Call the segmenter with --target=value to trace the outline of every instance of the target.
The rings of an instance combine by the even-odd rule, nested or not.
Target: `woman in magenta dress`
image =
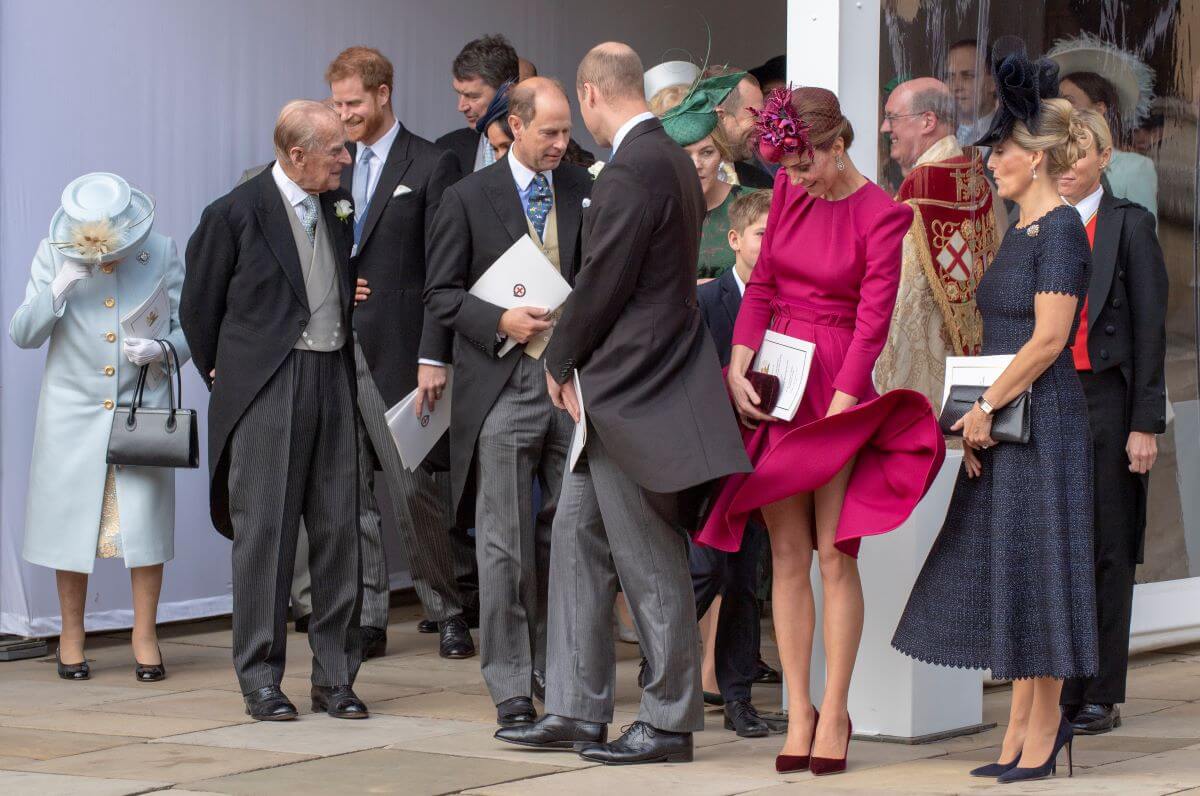
[[[816,775],[844,770],[852,724],[847,712],[848,689],[863,625],[863,599],[856,558],[861,537],[888,532],[904,522],[931,484],[944,458],[944,441],[927,398],[903,389],[878,396],[872,385],[872,369],[885,341],[899,284],[902,240],[912,221],[912,210],[894,201],[855,168],[846,151],[854,135],[833,93],[816,87],[774,91],[759,116],[760,152],[781,165],[758,265],[746,289],[734,333],[728,385],[742,421],[746,446],[756,469],[726,479],[697,542],[725,550],[736,550],[748,518],[759,511],[769,530],[773,559],[773,604],[775,627],[788,688],[789,730],[776,766],[780,772],[811,768]],[[760,399],[745,376],[768,329],[815,343],[814,360],[802,402],[793,421],[781,422],[759,411]],[[820,713],[812,704],[808,688],[815,615],[809,572],[815,548],[823,584],[827,682]]]

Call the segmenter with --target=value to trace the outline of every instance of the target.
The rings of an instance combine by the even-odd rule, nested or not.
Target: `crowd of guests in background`
[[[133,650],[139,682],[166,677],[153,626],[164,563],[173,556],[173,470],[103,463],[114,408],[130,403],[143,366],[172,373],[164,346],[126,334],[119,318],[162,281],[172,310],[166,337],[211,389],[208,431],[212,523],[232,541],[234,664],[249,715],[258,720],[292,720],[298,710],[281,690],[289,610],[313,648],[312,707],[343,719],[370,715],[352,688],[361,661],[386,653],[389,595],[378,472],[426,619],[443,658],[479,657],[503,741],[614,763],[691,761],[703,703],[723,706],[726,728],[748,738],[786,732],[777,770],[844,771],[853,727],[846,705],[865,612],[857,562],[861,539],[900,527],[927,491],[947,451],[938,419],[949,356],[1012,354],[1013,360],[951,429],[964,461],[946,521],[892,642],[921,661],[985,669],[1016,682],[1001,759],[971,773],[1009,781],[1046,776],[1073,735],[1118,727],[1125,680],[1134,567],[1140,555],[1148,473],[1165,423],[1165,269],[1155,231],[1156,177],[1139,143],[1154,130],[1143,64],[1089,36],[1060,42],[1036,63],[1019,48],[960,41],[948,48],[945,76],[899,79],[883,99],[881,130],[901,183],[891,192],[865,178],[849,155],[856,134],[831,91],[786,85],[782,56],[752,70],[669,61],[647,71],[630,47],[608,42],[587,53],[569,90],[494,34],[469,42],[453,60],[450,79],[466,124],[430,143],[394,115],[394,67],[379,50],[351,46],[327,66],[328,99],[287,103],[274,128],[275,157],[206,208],[181,260],[172,241],[152,231],[153,204],[115,175],[86,175],[64,191],[60,233],[42,242],[9,333],[22,348],[52,340],[37,422],[24,558],[57,570],[63,625],[57,653],[60,677],[85,680],[83,603],[94,558],[122,556],[131,570],[135,610]],[[470,289],[504,252],[526,235],[574,290],[564,307],[497,307]],[[812,373],[794,420],[775,417],[748,373],[768,331],[816,343]],[[387,410],[415,391],[417,414],[435,410],[452,387],[450,433],[419,468],[405,467],[388,430]],[[643,653],[639,720],[611,742],[614,616],[626,605]],[[765,571],[788,696],[786,721],[758,713],[752,685],[781,679],[759,654]],[[808,693],[816,614],[809,572],[815,555],[822,581],[826,684],[819,710]],[[997,441],[994,423],[1029,390],[1026,440]],[[603,163],[573,138],[573,102],[596,143],[614,153]],[[578,422],[588,434],[578,466],[569,455]],[[153,379],[146,396],[165,402],[168,385]]]

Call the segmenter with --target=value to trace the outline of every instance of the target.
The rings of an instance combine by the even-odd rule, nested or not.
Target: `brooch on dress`
[[[149,252],[145,250],[141,250],[136,256],[136,259],[143,265],[147,263],[150,258]]]
[[[1027,236],[1032,237],[1036,237],[1039,232],[1039,225],[1035,223],[1029,226],[1026,230]]]

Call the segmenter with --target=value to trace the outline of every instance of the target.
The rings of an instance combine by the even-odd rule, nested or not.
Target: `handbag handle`
[[[156,340],[162,350],[167,370],[167,382],[169,397],[169,413],[167,423],[167,430],[174,430],[176,423],[175,413],[182,409],[182,389],[181,370],[178,363],[178,354],[173,344],[169,340]],[[135,417],[137,409],[142,407],[149,363],[140,368],[129,415],[126,421],[126,426],[131,429],[135,427],[136,423]],[[172,365],[174,368],[177,383],[172,384],[171,378]],[[178,395],[178,406],[176,402],[176,395]]]

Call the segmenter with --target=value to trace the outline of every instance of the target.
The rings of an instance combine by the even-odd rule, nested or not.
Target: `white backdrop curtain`
[[[66,183],[85,171],[114,171],[155,197],[158,204],[156,229],[184,245],[204,205],[230,189],[244,168],[271,159],[271,131],[278,108],[290,98],[325,98],[324,68],[337,52],[353,43],[378,47],[396,67],[395,109],[403,124],[431,139],[464,123],[450,89],[450,63],[463,43],[484,33],[501,32],[546,75],[559,76],[570,88],[579,58],[596,42],[615,38],[632,44],[650,66],[676,47],[702,58],[707,44],[701,12],[713,30],[713,61],[752,67],[785,50],[785,1],[669,3],[617,0],[586,3],[527,0],[431,2],[383,0],[51,0],[0,3],[0,308],[4,326],[22,300],[30,261]],[[46,350],[21,351],[3,334],[0,361],[0,633],[56,635],[60,622],[53,573],[20,560],[34,415]],[[200,471],[181,471],[177,483],[176,559],[167,565],[160,619],[167,621],[229,611],[229,544],[212,529],[208,519],[206,459]],[[99,561],[87,597],[89,630],[130,626],[129,580],[120,561]],[[208,395],[189,365],[184,387],[187,404],[203,413]],[[393,575],[402,579],[404,562],[392,554]],[[576,116],[578,139],[595,149]]]

